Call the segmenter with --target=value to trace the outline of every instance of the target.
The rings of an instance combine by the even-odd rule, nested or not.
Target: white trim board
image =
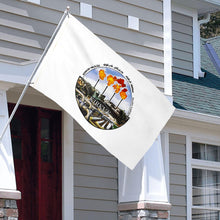
[[[172,96],[172,19],[171,4],[171,0],[164,0],[163,9],[163,16],[164,38],[164,94],[170,96]]]
[[[161,135],[161,144],[163,153],[164,167],[165,172],[165,176],[167,187],[168,202],[170,202],[170,183],[169,179],[170,181],[169,168],[170,170],[169,161],[169,133],[167,132],[162,132]]]
[[[191,208],[192,204],[192,168],[191,164],[192,156],[192,143],[191,138],[188,134],[186,137],[186,181],[187,201],[187,220],[191,220],[192,210]]]
[[[184,110],[176,109],[173,115],[173,117],[177,117],[185,119],[188,119],[201,122],[209,123],[217,125],[220,125],[220,117],[212,115],[205,114],[196,112],[188,111]]]
[[[74,123],[72,117],[67,113],[63,111],[62,114],[62,212],[63,220],[67,220],[71,219],[74,220],[74,135],[73,137],[74,131]]]
[[[26,84],[27,80],[31,74],[34,69],[34,68],[37,63],[35,62],[29,62],[22,64],[13,63],[5,62],[0,61],[0,81],[11,82],[11,83],[22,84]]]

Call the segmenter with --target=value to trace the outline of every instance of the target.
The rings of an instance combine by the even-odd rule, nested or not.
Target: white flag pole
[[[2,131],[0,138],[0,142],[2,142],[2,140],[7,129],[17,110],[19,105],[20,105],[21,101],[23,98],[29,86],[30,85],[33,78],[39,66],[47,52],[52,42],[61,26],[63,22],[67,15],[69,15],[69,6],[67,6],[67,7],[57,26],[45,49],[40,58],[34,69],[25,86],[11,114],[6,124],[5,125],[4,129]]]

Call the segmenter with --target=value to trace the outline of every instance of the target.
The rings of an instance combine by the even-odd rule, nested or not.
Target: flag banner
[[[74,118],[92,137],[123,163],[132,170],[149,148],[157,137],[173,113],[174,108],[163,94],[146,78],[89,30],[73,16],[69,15],[65,18],[40,63],[32,80],[31,86],[55,102]]]

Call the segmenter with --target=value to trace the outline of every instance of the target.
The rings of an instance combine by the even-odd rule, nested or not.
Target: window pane
[[[192,171],[193,177],[193,205],[196,206],[203,206],[220,208],[220,186],[219,188],[220,182],[220,172],[216,171],[205,170],[199,169],[193,169],[193,173]]]
[[[220,162],[220,146],[210,145],[203,144],[199,143],[192,143],[192,158],[194,159],[198,159],[212,161]]]
[[[193,209],[192,212],[192,219],[195,220],[219,220],[220,218],[220,212],[218,211],[207,210],[197,209]]]
[[[193,179],[192,177],[193,183],[193,205],[200,206],[201,206],[205,205],[206,201],[205,193],[206,185],[206,172],[205,170],[197,169],[193,169]]]
[[[206,184],[205,179],[206,172],[205,170],[197,169],[193,169],[193,186],[200,187],[205,187]]]
[[[204,144],[196,143],[192,143],[192,158],[197,159],[201,159],[205,160],[205,146]]]
[[[49,139],[50,137],[50,123],[49,119],[45,118],[41,118],[41,138],[44,138]]]
[[[219,157],[220,147],[212,145],[207,145],[207,160],[214,161],[219,161]]]
[[[12,138],[12,143],[13,153],[13,157],[16,159],[22,159],[22,150],[21,139],[19,138]]]
[[[42,161],[47,162],[52,162],[52,150],[51,143],[47,141],[42,141],[41,144],[41,157]]]

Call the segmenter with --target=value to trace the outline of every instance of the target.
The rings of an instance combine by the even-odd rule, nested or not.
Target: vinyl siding
[[[170,201],[172,205],[171,211],[170,214],[170,219],[173,220],[186,220],[186,213],[187,215],[186,206],[186,143],[185,136],[179,135],[170,134],[169,137],[169,142],[170,150],[169,154],[170,162]]]
[[[174,12],[172,14],[172,26],[173,48],[173,72],[189,76],[193,76],[193,22],[192,17],[191,17]]]
[[[74,154],[74,188],[75,210],[74,214],[76,220],[85,219],[85,220],[96,219],[117,220],[117,206],[118,202],[117,197],[117,160],[106,151],[103,147],[98,144],[75,122],[74,138],[75,142],[74,143],[75,147]]]
[[[163,26],[162,1],[158,0],[140,1],[135,2],[128,0],[116,0],[102,1],[94,0],[82,1],[93,5],[93,18],[91,19],[79,16],[80,1],[74,0],[55,1],[53,0],[42,0],[40,5],[30,3],[24,0],[10,0],[8,1],[0,0],[0,23],[1,27],[0,34],[0,50],[1,52],[0,59],[20,63],[31,60],[38,60],[54,30],[65,9],[66,5],[70,6],[71,12],[77,18],[93,32],[98,36],[120,55],[151,80],[157,87],[163,91],[164,86],[163,79]],[[127,18],[128,14],[140,18],[140,30],[136,31],[127,28]]]
[[[1,60],[24,64],[24,62],[29,61],[38,60],[49,40],[67,5],[70,5],[70,12],[86,26],[114,50],[154,83],[162,92],[164,87],[163,64],[163,2],[160,0],[137,1],[125,0],[109,0],[105,1],[95,0],[84,0],[85,3],[92,4],[93,8],[93,19],[79,16],[80,0],[42,0],[40,5],[30,3],[25,0],[0,0],[0,58]],[[96,143],[79,125],[75,124],[74,139],[75,139],[74,146],[75,155],[74,162],[74,200],[75,210],[74,214],[76,220],[82,219],[87,220],[95,219],[116,220],[118,215],[117,211],[117,193],[118,189],[117,176],[117,160],[113,157],[101,146]],[[140,31],[132,30],[127,28],[127,16],[130,15],[140,18]]]

